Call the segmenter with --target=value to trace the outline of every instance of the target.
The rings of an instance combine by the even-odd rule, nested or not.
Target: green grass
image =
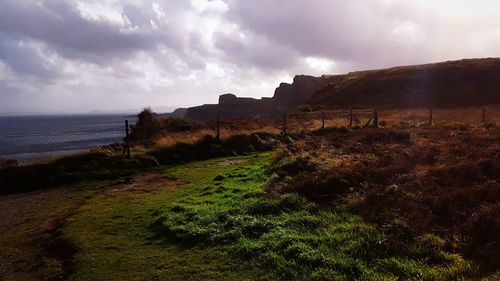
[[[154,187],[155,193],[103,194],[95,197],[66,222],[64,234],[80,248],[73,262],[71,280],[463,280],[473,273],[470,265],[460,257],[429,246],[402,245],[380,230],[363,222],[361,218],[340,208],[330,209],[321,208],[295,194],[288,194],[278,198],[266,198],[263,188],[272,176],[267,172],[270,153],[240,158],[218,159],[168,167],[163,171],[166,175],[176,178],[180,185],[175,188]],[[245,160],[239,164],[225,165],[225,160]]]
[[[231,255],[222,248],[212,247],[186,247],[178,244],[168,243],[158,237],[152,227],[158,213],[165,211],[174,206],[192,193],[196,194],[203,189],[204,183],[210,183],[216,175],[229,172],[234,166],[220,164],[225,158],[170,167],[165,170],[166,175],[177,178],[180,187],[174,187],[153,186],[154,193],[102,194],[93,198],[73,216],[66,221],[64,236],[75,242],[79,249],[74,261],[70,280],[253,280],[264,272],[258,268],[247,266],[239,261],[233,259]],[[242,166],[262,159],[266,156],[252,157],[237,158],[247,161]]]
[[[110,192],[115,186],[108,183],[83,183],[71,189],[71,193],[58,201],[58,193],[48,196],[46,209],[38,213],[20,227],[0,237],[0,245],[7,256],[17,256],[15,272],[7,276],[7,280],[48,280],[63,276],[61,280],[470,280],[477,273],[474,267],[460,257],[443,250],[443,241],[431,235],[422,236],[410,243],[398,240],[343,208],[319,206],[296,194],[287,194],[277,198],[268,198],[263,189],[274,176],[270,172],[271,152],[241,157],[222,158],[164,167],[160,171],[176,182],[155,182],[142,191]],[[45,243],[60,237],[75,247],[76,251],[67,264],[46,254]],[[56,217],[69,212],[63,224],[52,233],[40,231],[40,225],[49,218]],[[486,279],[496,281],[498,274]]]

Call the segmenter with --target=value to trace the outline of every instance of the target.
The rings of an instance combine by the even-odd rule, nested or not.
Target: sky
[[[469,58],[500,57],[500,0],[418,0],[213,0],[0,0],[0,114],[25,112],[54,113],[120,112],[137,111],[149,105],[156,111],[167,111],[174,108],[217,102],[219,94],[230,93],[250,97],[272,96],[280,82],[291,82],[294,76],[300,74],[318,75],[346,73],[352,71]]]

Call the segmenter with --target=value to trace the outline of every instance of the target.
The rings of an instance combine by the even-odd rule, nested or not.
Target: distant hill
[[[345,75],[329,76],[330,85],[316,92],[301,108],[303,110],[312,110],[342,108],[383,107],[390,108],[425,107],[440,107],[473,106],[492,104],[500,104],[500,58],[488,58],[486,59],[472,59],[414,66],[406,66],[377,70],[353,72]]]
[[[164,113],[158,114],[159,117],[166,118],[168,117],[181,118],[185,117],[187,110],[187,108],[177,108],[179,109],[175,109],[173,112],[169,113]]]
[[[302,75],[295,76],[292,84],[285,83],[281,83],[274,93],[273,98],[263,98],[259,99],[238,97],[233,94],[225,94],[220,96],[218,104],[210,104],[188,108],[185,115],[186,118],[203,121],[214,119],[218,116],[223,117],[252,117],[256,116],[267,117],[276,117],[286,112],[288,113],[294,111],[317,91],[327,86],[330,82],[330,76],[317,77]]]

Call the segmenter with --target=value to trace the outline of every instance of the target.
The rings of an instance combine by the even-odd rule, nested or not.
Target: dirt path
[[[32,242],[37,237],[37,233],[44,228],[44,221],[65,206],[73,204],[75,193],[63,187],[48,189],[20,194],[4,196],[0,197],[0,249],[0,280],[6,279],[9,275],[13,274],[12,280],[31,280],[25,275],[18,275],[17,271],[22,267],[29,262],[29,259],[38,254]]]
[[[20,226],[27,221],[35,217],[55,211],[58,209],[54,204],[62,203],[75,198],[75,192],[65,187],[52,188],[26,193],[3,196],[0,197],[0,235]],[[160,186],[164,187],[176,187],[175,179],[169,178],[158,172],[145,172],[133,176],[120,179],[110,183],[104,192],[112,194],[115,193],[140,192],[154,192],[156,187]]]
[[[21,194],[9,195],[0,197],[0,235],[20,226],[28,220],[36,216],[49,212],[54,209],[54,206],[50,206],[49,202],[53,202],[56,197],[60,202],[68,199],[74,194],[65,188],[52,188],[39,191],[30,192]]]
[[[146,172],[142,173],[129,177],[124,178],[116,181],[111,184],[104,192],[108,194],[140,193],[149,193],[154,192],[161,188],[162,189],[168,188],[166,189],[174,188],[180,184],[173,178],[168,177],[161,173],[155,171],[153,172]]]
[[[26,264],[31,264],[36,257],[47,256],[59,264],[64,272],[66,260],[59,260],[58,256],[47,253],[47,247],[51,248],[49,244],[38,246],[40,237],[48,237],[40,234],[50,234],[48,240],[54,240],[53,234],[64,222],[67,217],[71,216],[91,198],[96,195],[104,193],[117,196],[129,193],[154,193],[157,189],[174,188],[178,186],[174,179],[169,178],[158,172],[146,172],[109,182],[91,183],[88,187],[78,188],[64,187],[43,189],[39,191],[4,196],[0,196],[0,280],[8,279],[19,280],[37,280],[47,269],[40,268],[40,273],[23,272]]]

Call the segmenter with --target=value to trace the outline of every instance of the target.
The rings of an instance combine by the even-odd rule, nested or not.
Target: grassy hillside
[[[473,106],[491,104],[500,104],[500,59],[496,58],[488,59],[472,59],[414,66],[407,66],[376,70],[355,72],[332,77],[333,82],[327,87],[315,93],[306,103],[303,109],[311,109],[315,110],[327,108],[372,107],[402,108],[411,107],[424,107]]]
[[[7,252],[13,254],[22,247],[25,254],[19,256],[7,273],[3,275],[5,280],[119,280],[402,280],[465,280],[475,276],[478,280],[483,274],[476,266],[442,246],[440,237],[428,236],[401,245],[401,239],[382,227],[365,222],[363,218],[342,204],[329,206],[294,191],[273,195],[279,175],[290,166],[269,153],[241,157],[221,158],[172,166],[111,182],[81,184],[73,190],[75,200],[62,202],[59,208],[39,213],[36,220],[26,220],[21,228],[9,230],[0,241]],[[29,264],[35,258],[41,262]]]
[[[217,141],[209,136],[191,143],[179,144],[149,151],[151,156],[139,159],[156,159],[160,163],[149,168],[124,166],[126,173],[103,177],[76,174],[65,186],[0,197],[0,271],[0,280],[473,280],[498,280],[500,276],[498,215],[500,200],[500,130],[493,124],[440,123],[430,127],[416,123],[388,128],[328,128],[285,136],[263,134],[233,137]],[[77,165],[84,157],[54,163],[59,175],[78,172]],[[91,161],[84,171],[99,167],[101,162]]]

